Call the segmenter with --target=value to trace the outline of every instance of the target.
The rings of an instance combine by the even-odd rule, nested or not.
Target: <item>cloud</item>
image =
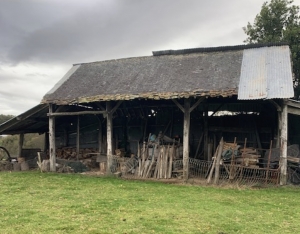
[[[210,46],[208,38],[212,38],[219,37],[220,33],[230,28],[228,24],[233,23],[230,19],[220,22],[219,19],[225,17],[229,11],[234,11],[237,16],[241,17],[239,7],[243,7],[246,3],[236,0],[231,2],[231,4],[221,4],[217,5],[212,1],[191,1],[187,2],[182,0],[177,1],[171,0],[160,1],[156,0],[149,1],[141,0],[129,0],[125,2],[120,1],[112,1],[112,4],[105,4],[101,1],[92,7],[74,10],[73,15],[69,12],[68,16],[62,18],[58,17],[54,20],[42,23],[46,24],[45,27],[35,27],[37,29],[28,33],[20,42],[11,47],[7,56],[12,63],[17,63],[31,61],[54,63],[63,62],[74,63],[133,56],[144,55],[150,55],[152,50],[164,48],[172,44],[182,38],[185,42],[186,35],[190,35],[188,39],[189,43],[189,47],[198,47],[204,44]],[[185,47],[185,43],[178,43]]]
[[[248,21],[253,22],[255,15],[259,13],[263,0],[244,1],[238,0],[225,1],[219,0],[204,1],[203,0],[96,0],[75,1],[71,0],[45,0],[41,1],[31,0],[1,0],[0,15],[0,113],[19,114],[39,103],[41,99],[70,68],[74,63],[89,62],[128,57],[151,55],[152,51],[159,50],[241,44],[246,37],[242,29]],[[299,4],[300,0],[294,1]]]

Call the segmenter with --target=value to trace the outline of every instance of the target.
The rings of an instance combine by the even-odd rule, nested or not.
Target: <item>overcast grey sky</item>
[[[18,115],[38,104],[46,92],[50,90],[59,79],[76,63],[97,61],[120,58],[151,55],[153,51],[160,50],[242,44],[246,37],[242,29],[248,22],[252,23],[255,17],[259,12],[264,1],[259,0],[130,0],[8,0],[0,0],[0,114],[7,114]],[[295,0],[294,4],[299,4],[300,0]]]

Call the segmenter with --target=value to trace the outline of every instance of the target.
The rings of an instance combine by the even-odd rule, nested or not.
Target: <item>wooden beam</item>
[[[190,108],[190,112],[191,112],[204,100],[205,100],[206,97],[200,97],[194,105]]]
[[[185,110],[182,106],[177,100],[173,99],[172,100],[180,110],[184,113],[185,113]]]
[[[20,135],[19,133],[19,137],[18,152],[18,157],[22,157],[22,151],[24,139],[24,135],[22,132]]]
[[[122,103],[124,101],[120,101],[115,105],[116,106],[112,108],[110,112],[111,112],[112,115],[118,108]]]
[[[50,117],[55,116],[67,116],[82,115],[87,115],[91,114],[91,115],[95,114],[93,115],[101,114],[105,114],[108,112],[104,111],[82,111],[78,112],[66,112],[50,113],[50,112],[46,115]]]
[[[288,106],[288,110],[287,110],[289,114],[300,115],[300,109],[294,107]]]
[[[52,116],[50,117],[49,118],[49,144],[50,150],[49,148],[50,162],[50,171],[55,172],[56,172],[56,154],[55,137],[55,118],[56,117]],[[53,104],[49,104],[49,113],[52,114],[53,112]]]
[[[184,114],[183,133],[183,179],[186,180],[188,179],[189,171],[189,144],[190,126],[190,99],[184,99]]]
[[[97,102],[96,105],[103,111],[105,111],[105,109],[101,104]]]
[[[77,161],[79,160],[80,144],[80,118],[81,117],[77,116],[77,127],[76,142],[76,155]]]
[[[278,103],[271,99],[267,100],[274,105],[277,110],[278,111],[282,111],[282,109],[280,105]]]
[[[300,102],[297,101],[285,100],[287,105],[289,106],[287,107],[294,107],[298,109],[300,108]]]
[[[112,147],[113,141],[112,143],[113,137],[113,123],[111,109],[111,102],[107,101],[106,103],[107,121],[107,174],[111,174],[112,158]]]
[[[286,102],[283,102],[282,113],[282,122],[281,137],[280,156],[280,166],[281,170],[280,179],[280,185],[286,185],[287,183],[287,147],[288,129],[288,114],[287,110],[288,108]]]

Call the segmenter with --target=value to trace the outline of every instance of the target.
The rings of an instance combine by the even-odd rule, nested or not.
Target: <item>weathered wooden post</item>
[[[78,114],[77,119],[77,127],[76,142],[76,157],[77,161],[79,160],[80,146],[80,118]]]
[[[280,185],[286,185],[287,183],[287,148],[288,128],[288,119],[287,104],[285,100],[284,99],[283,104],[281,118],[281,124],[282,122],[281,131],[281,136],[280,155],[280,168],[281,172],[280,181]]]
[[[53,104],[49,104],[49,112],[50,116],[49,117],[49,147],[50,165],[50,171],[55,172],[56,170],[56,154],[55,137],[55,117],[50,115],[53,113],[53,108],[54,110]]]
[[[103,147],[102,140],[103,142],[102,129],[102,123],[100,118],[99,120],[99,124],[98,139],[98,149],[100,150],[98,150],[100,154],[103,152]]]
[[[183,135],[183,179],[186,180],[188,179],[189,171],[189,141],[190,123],[190,99],[184,99],[184,116]]]
[[[107,174],[111,174],[112,158],[112,149],[113,131],[113,125],[111,107],[111,102],[107,101],[106,103],[107,119]]]

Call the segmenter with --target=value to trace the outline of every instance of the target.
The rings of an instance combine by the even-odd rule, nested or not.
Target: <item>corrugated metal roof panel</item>
[[[244,50],[241,71],[238,94],[238,99],[242,100],[259,99],[288,98],[294,97],[290,56],[289,46],[275,46],[273,47],[267,47]]]

